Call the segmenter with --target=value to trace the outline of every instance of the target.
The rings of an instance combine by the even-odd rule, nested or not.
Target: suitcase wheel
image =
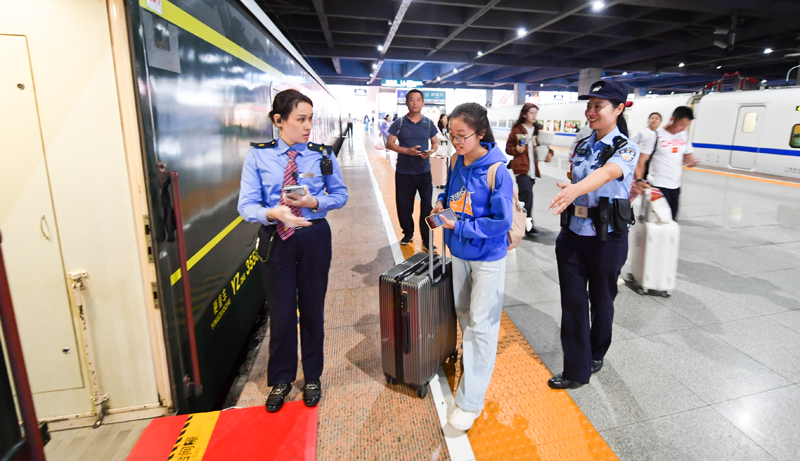
[[[388,384],[392,384],[393,385],[397,383],[397,380],[387,374],[385,376]]]
[[[428,390],[428,386],[426,385],[421,385],[416,387],[416,394],[419,398],[423,398],[423,399],[427,396]]]

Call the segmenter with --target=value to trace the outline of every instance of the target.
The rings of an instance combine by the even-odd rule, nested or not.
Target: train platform
[[[587,386],[566,392],[547,388],[546,380],[562,368],[559,291],[554,246],[559,223],[546,209],[565,172],[558,164],[543,165],[543,176],[535,185],[534,221],[539,233],[509,253],[498,357],[484,412],[466,435],[445,425],[459,377],[458,362],[449,362],[431,384],[431,392],[422,400],[407,386],[387,384],[381,368],[378,293],[378,275],[419,248],[420,242],[400,248],[391,163],[369,135],[359,134],[345,143],[338,157],[351,197],[346,207],[329,215],[334,238],[334,257],[326,306],[326,362],[316,436],[316,459],[397,459],[442,460],[499,459],[596,460],[615,459],[792,460],[800,456],[800,311],[800,208],[795,201],[798,185],[698,170],[685,173],[680,220],[682,232],[677,287],[669,298],[642,296],[622,285],[615,304],[614,339],[603,368]],[[270,389],[266,383],[267,340],[260,349],[236,405],[240,407],[263,406]],[[302,383],[302,369],[288,400],[300,404]]]

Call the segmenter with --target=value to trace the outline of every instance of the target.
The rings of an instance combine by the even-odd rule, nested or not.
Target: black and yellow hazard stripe
[[[214,412],[193,414],[188,417],[168,457],[168,461],[178,460],[185,461],[201,461],[209,444],[215,426],[220,415],[219,411]]]

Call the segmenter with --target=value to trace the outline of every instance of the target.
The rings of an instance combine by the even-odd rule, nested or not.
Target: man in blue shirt
[[[406,104],[409,110],[407,115],[396,120],[390,128],[386,148],[398,153],[396,169],[396,204],[399,222],[404,235],[399,244],[406,245],[411,243],[414,231],[413,210],[415,195],[419,192],[420,200],[420,209],[419,224],[423,245],[422,251],[427,252],[430,245],[427,229],[424,218],[430,215],[432,208],[432,181],[429,156],[438,149],[437,128],[434,122],[421,114],[424,101],[422,92],[413,88],[406,95]]]

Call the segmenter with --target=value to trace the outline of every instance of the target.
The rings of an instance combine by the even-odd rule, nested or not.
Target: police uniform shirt
[[[595,191],[578,197],[573,203],[580,206],[598,207],[600,197],[609,197],[611,202],[616,198],[628,198],[639,155],[639,147],[630,140],[627,145],[616,152],[607,162],[615,164],[622,169],[623,176],[604,185]],[[598,156],[607,146],[612,145],[614,137],[621,136],[628,139],[616,128],[598,142],[595,133],[578,145],[573,162],[572,183],[578,183],[600,167]],[[581,218],[573,215],[570,222],[569,228],[578,235],[595,237],[596,233],[590,218]],[[609,232],[613,231],[609,223]]]
[[[283,189],[284,173],[289,160],[288,150],[296,150],[298,154],[295,159],[298,169],[297,185],[306,186],[319,203],[317,209],[301,208],[302,216],[309,221],[326,217],[328,211],[342,208],[348,200],[348,193],[336,158],[333,154],[328,157],[332,161],[333,173],[329,175],[323,175],[321,170],[322,152],[322,145],[313,143],[299,143],[290,147],[286,142],[280,139],[255,146],[248,153],[245,160],[242,173],[239,200],[237,209],[246,222],[258,222],[264,225],[276,224],[267,220],[267,210],[279,205]]]

